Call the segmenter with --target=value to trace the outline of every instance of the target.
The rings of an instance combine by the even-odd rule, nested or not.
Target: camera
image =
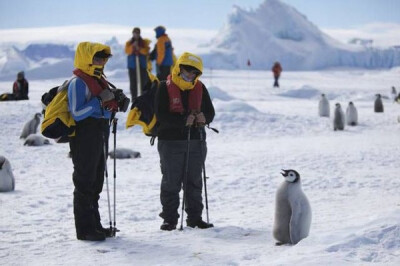
[[[126,112],[126,111],[128,108],[130,101],[130,99],[123,93],[122,89],[115,89],[111,91],[113,92],[113,93],[118,106],[118,111],[121,112]]]

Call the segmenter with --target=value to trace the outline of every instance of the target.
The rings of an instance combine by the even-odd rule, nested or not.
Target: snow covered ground
[[[400,265],[400,124],[396,121],[400,113],[400,106],[389,99],[391,86],[398,86],[400,68],[390,70],[335,70],[315,72],[283,72],[280,89],[273,89],[271,73],[264,71],[206,71],[202,80],[209,87],[216,110],[215,122],[211,125],[221,130],[219,134],[208,131],[208,155],[206,163],[208,178],[209,215],[216,228],[205,230],[186,228],[182,231],[163,232],[158,229],[162,221],[158,216],[161,209],[159,201],[160,172],[157,148],[149,145],[149,138],[143,135],[140,128],[125,129],[126,113],[118,113],[117,147],[130,148],[141,152],[141,159],[117,160],[117,226],[121,231],[116,238],[97,243],[76,240],[72,204],[72,162],[67,156],[69,149],[68,144],[55,144],[39,147],[28,147],[18,138],[25,122],[41,110],[40,95],[63,80],[38,80],[30,82],[30,101],[0,102],[0,153],[10,160],[16,179],[16,191],[0,194],[0,260],[2,265],[291,265]],[[272,235],[275,191],[284,178],[280,175],[281,169],[294,169],[301,173],[304,191],[312,205],[313,215],[310,235],[295,246],[276,246]],[[346,128],[341,132],[333,132],[332,119],[318,117],[318,102],[320,93],[325,93],[330,101],[332,115],[334,103],[339,102],[345,110],[349,101],[354,102],[359,114],[359,126]],[[384,113],[373,113],[374,96],[377,92],[384,95]],[[100,205],[104,226],[109,225],[105,186]],[[111,81],[128,92],[128,80],[109,77]],[[11,91],[12,82],[0,82],[0,93]],[[110,187],[112,192],[113,161],[109,159]]]

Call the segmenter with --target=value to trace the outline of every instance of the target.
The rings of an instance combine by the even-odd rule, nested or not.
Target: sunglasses
[[[201,72],[199,70],[192,68],[189,69],[185,67],[181,67],[181,69],[188,73],[193,74],[197,76],[201,74]]]

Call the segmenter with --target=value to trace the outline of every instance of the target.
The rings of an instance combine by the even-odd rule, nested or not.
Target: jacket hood
[[[166,30],[164,26],[159,26],[154,29],[154,30],[156,33],[156,38],[158,38],[164,34],[165,34]]]
[[[201,75],[203,71],[203,66],[202,59],[198,56],[188,52],[184,52],[178,59],[172,71],[171,80],[182,90],[189,90],[193,89],[196,83]],[[193,67],[197,69],[201,72],[192,82],[185,81],[180,75],[180,65],[188,65]]]
[[[76,50],[74,61],[74,67],[79,69],[90,76],[94,76],[100,78],[103,73],[104,66],[98,65],[92,65],[93,56],[98,52],[103,51],[107,54],[111,55],[111,49],[109,46],[98,43],[84,42],[80,42]]]

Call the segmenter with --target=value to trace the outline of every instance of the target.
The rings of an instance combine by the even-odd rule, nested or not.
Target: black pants
[[[92,232],[101,225],[100,220],[98,201],[103,187],[105,163],[104,160],[104,138],[106,141],[106,151],[108,146],[109,129],[108,120],[104,119],[87,118],[76,123],[75,137],[70,138],[70,147],[74,169],[73,173],[74,193],[74,198],[73,202],[74,210],[75,224],[77,235],[84,234]]]
[[[187,145],[187,141],[174,141],[158,140],[158,150],[160,158],[162,177],[160,198],[163,210],[160,214],[162,218],[170,223],[176,224],[179,217],[178,210],[180,204],[179,193],[184,184],[184,179]],[[206,155],[206,144],[202,147],[200,140],[191,140],[189,156],[189,164],[186,188],[186,193],[185,210],[188,215],[187,219],[193,221],[201,219],[203,207],[202,200],[202,164],[201,149],[203,149],[204,160]]]
[[[279,85],[278,81],[280,76],[274,76],[274,83],[273,87],[279,87]]]
[[[140,96],[138,94],[136,68],[129,68],[129,73],[130,85],[130,89],[132,100],[138,96]],[[143,89],[146,84],[148,81],[148,76],[146,68],[140,68],[141,84],[142,93],[143,93]]]
[[[160,81],[166,80],[171,71],[171,66],[157,66],[157,77],[159,80]]]

